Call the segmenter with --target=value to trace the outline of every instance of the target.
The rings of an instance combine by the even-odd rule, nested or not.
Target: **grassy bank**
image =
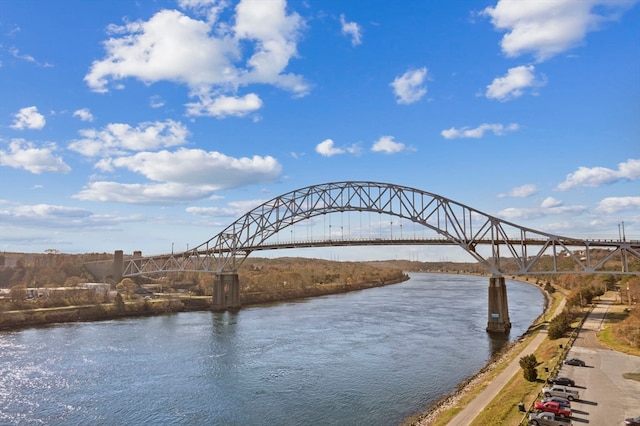
[[[519,339],[495,357],[478,373],[460,385],[454,393],[444,398],[424,414],[413,417],[405,421],[404,425],[437,426],[443,426],[448,424],[455,416],[484,390],[507,366],[510,362],[522,356],[522,351],[540,330],[546,326],[552,315],[565,297],[562,292],[555,292],[551,296],[547,295],[547,306],[544,314],[537,318],[526,333]],[[523,402],[527,407],[538,394],[541,382],[527,382],[520,374],[516,374],[508,384],[505,391],[500,394],[477,418],[473,425],[496,425],[503,424],[507,425],[518,424],[522,417],[517,408],[518,403]],[[549,367],[559,361],[561,355],[560,344],[565,348],[569,337],[552,341],[547,339],[535,353],[537,360],[546,360],[539,366],[539,375],[540,379],[546,379],[553,370]],[[549,370],[548,374],[544,370],[545,365]]]
[[[60,323],[88,321],[98,321],[130,317],[136,317],[168,314],[187,311],[199,311],[210,310],[212,306],[211,296],[183,296],[177,295],[173,297],[150,299],[140,299],[129,301],[119,305],[115,303],[105,303],[74,306],[13,310],[0,312],[0,329],[14,329]],[[380,280],[357,283],[334,283],[315,285],[300,286],[294,289],[289,289],[272,292],[257,292],[241,294],[242,305],[247,306],[267,304],[312,297],[349,292],[399,283],[407,280],[409,276],[402,274],[394,279],[385,281]]]
[[[0,329],[13,329],[59,323],[108,320],[120,318],[159,315],[192,310],[203,310],[210,307],[210,301],[206,298],[192,297],[194,298],[182,298],[160,299],[151,300],[147,299],[125,302],[122,306],[115,303],[107,303],[91,305],[58,307],[52,308],[42,308],[7,311],[0,313]]]

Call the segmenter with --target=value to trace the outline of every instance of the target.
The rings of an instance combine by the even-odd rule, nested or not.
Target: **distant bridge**
[[[147,257],[138,252],[125,261],[121,252],[116,256],[114,270],[122,271],[121,278],[168,272],[189,271],[215,273],[217,278],[214,287],[214,308],[239,307],[239,286],[236,273],[243,262],[253,251],[292,248],[367,245],[456,245],[463,249],[479,262],[492,276],[489,291],[489,331],[503,331],[510,327],[503,274],[513,275],[573,273],[640,274],[640,241],[612,240],[586,240],[555,235],[520,226],[435,194],[412,188],[393,184],[361,181],[347,181],[315,185],[295,190],[271,199],[245,214],[209,240],[187,251]],[[278,237],[282,230],[323,215],[349,212],[367,212],[384,214],[406,220],[433,232],[433,238],[409,238],[397,235],[384,238],[344,236],[281,242]]]

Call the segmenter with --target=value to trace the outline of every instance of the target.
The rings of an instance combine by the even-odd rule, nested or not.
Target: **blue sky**
[[[637,0],[599,0],[387,1],[289,0],[63,1],[5,0],[0,3],[0,250],[35,252],[53,249],[68,253],[142,250],[144,254],[166,253],[202,243],[260,203],[297,188],[334,181],[361,180],[394,183],[434,193],[520,225],[555,234],[588,238],[618,238],[623,221],[626,238],[640,239],[640,7]],[[469,260],[463,250],[428,247],[395,247],[391,250],[333,249],[268,254],[353,259],[400,257],[423,260]]]

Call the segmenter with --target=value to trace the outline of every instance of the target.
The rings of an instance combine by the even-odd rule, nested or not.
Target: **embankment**
[[[168,314],[189,311],[202,311],[212,309],[211,296],[182,296],[152,299],[140,299],[123,303],[119,305],[115,303],[106,303],[89,305],[4,311],[0,313],[0,329],[6,330],[60,323],[87,321],[99,321],[130,317],[137,317]],[[248,306],[273,303],[304,298],[343,293],[388,285],[405,281],[409,278],[405,273],[393,280],[343,284],[339,283],[331,283],[320,285],[312,285],[290,290],[282,290],[275,292],[258,292],[241,294],[242,306]]]

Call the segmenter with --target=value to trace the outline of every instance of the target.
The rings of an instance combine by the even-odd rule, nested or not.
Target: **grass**
[[[520,369],[503,389],[476,418],[471,425],[518,425],[526,415],[518,410],[518,404],[522,402],[527,409],[534,403],[538,396],[544,382],[548,377],[553,376],[559,365],[566,349],[569,338],[566,337],[554,340],[545,339],[534,353],[540,364],[538,368],[538,382],[529,382],[525,380]],[[485,373],[480,373],[478,377],[465,388],[461,396],[450,408],[444,409],[430,425],[435,426],[443,426],[448,424],[465,406],[482,392],[506,367],[512,361],[527,354],[521,353],[533,337],[547,326],[555,311],[564,299],[565,295],[561,290],[552,294],[545,314],[538,318],[529,329],[531,334],[522,339],[517,345],[503,357],[496,366]]]
[[[560,362],[562,351],[558,345],[562,344],[565,348],[568,338],[553,340],[545,339],[534,353],[541,364],[538,368],[538,381],[530,382],[524,379],[521,369],[516,373],[503,389],[474,420],[472,425],[517,425],[526,415],[518,410],[518,404],[523,402],[527,409],[535,402],[546,379],[551,376]],[[545,366],[550,372],[544,371]]]
[[[640,356],[640,348],[618,340],[613,333],[613,327],[628,317],[629,313],[625,311],[626,305],[611,305],[610,309],[605,320],[605,326],[598,334],[598,342],[602,345],[612,350],[636,356]]]

